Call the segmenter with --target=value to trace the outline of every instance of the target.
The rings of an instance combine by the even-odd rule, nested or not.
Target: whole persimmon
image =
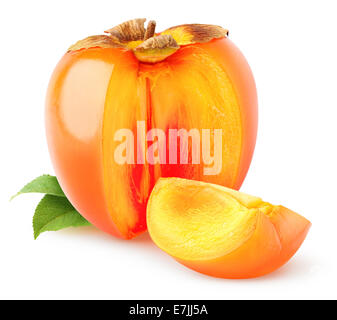
[[[214,183],[236,189],[241,186],[250,164],[255,144],[257,127],[257,99],[255,83],[249,66],[241,52],[228,38],[228,32],[219,26],[195,24],[177,26],[155,34],[155,22],[151,21],[144,27],[145,19],[135,19],[121,24],[107,31],[107,35],[92,36],[78,42],[69,48],[58,64],[51,78],[46,99],[46,131],[49,150],[58,180],[67,197],[78,211],[90,222],[102,230],[119,237],[130,239],[146,230],[146,206],[151,191],[159,177],[177,177]]]

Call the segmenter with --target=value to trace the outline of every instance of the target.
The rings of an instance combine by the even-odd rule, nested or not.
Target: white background
[[[0,61],[1,141],[0,194],[1,199],[0,222],[0,298],[32,298],[173,299],[274,299],[337,298],[337,225],[337,176],[336,172],[337,160],[336,142],[337,134],[337,17],[336,1],[256,1],[137,1],[60,1],[1,1],[0,7],[1,57]],[[45,233],[34,242],[31,221],[34,209],[41,195],[22,195],[9,203],[9,198],[28,181],[43,173],[53,173],[47,149],[44,131],[44,100],[48,81],[54,67],[70,44],[86,36],[96,34],[126,20],[139,17],[157,20],[158,31],[182,23],[206,23],[222,25],[230,30],[230,37],[244,53],[254,73],[258,88],[260,120],[256,151],[249,173],[241,190],[259,196],[272,203],[285,205],[310,219],[313,225],[305,242],[296,255],[287,265],[270,275],[253,280],[223,280],[207,277],[184,268],[153,245],[147,234],[128,242],[116,239],[90,227]]]

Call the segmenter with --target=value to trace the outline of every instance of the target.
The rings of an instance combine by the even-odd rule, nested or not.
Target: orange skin
[[[89,221],[98,228],[117,237],[129,239],[146,230],[146,206],[149,195],[158,178],[172,176],[212,182],[239,190],[249,168],[255,144],[257,128],[257,98],[254,80],[250,69],[243,55],[227,37],[206,43],[183,46],[174,54],[161,63],[149,64],[139,62],[131,51],[118,48],[92,48],[66,53],[57,66],[50,81],[46,102],[46,131],[49,150],[58,180],[67,197],[78,211]],[[176,80],[183,84],[188,71],[199,68],[197,60],[193,60],[193,53],[203,52],[226,73],[234,91],[240,117],[240,143],[232,147],[238,149],[234,164],[224,164],[221,173],[215,176],[206,176],[202,174],[203,165],[151,165],[144,164],[117,166],[110,161],[113,146],[113,132],[123,125],[135,132],[135,121],[145,119],[148,130],[154,127],[163,129],[166,133],[169,128],[189,128],[199,122],[202,128],[214,128],[215,118],[208,123],[204,114],[199,117],[203,120],[191,120],[180,118],[172,111],[187,93],[175,85]],[[197,97],[191,96],[191,101],[194,105],[194,113],[205,113]],[[178,76],[172,80],[160,72],[169,67]],[[192,61],[190,66],[185,66],[185,61]],[[156,78],[158,73],[164,76]],[[128,117],[133,120],[126,123]],[[115,119],[110,124],[108,119]],[[123,94],[127,95],[126,101]]]
[[[187,267],[201,273],[221,278],[234,279],[244,279],[258,277],[268,274],[276,270],[288,262],[290,258],[294,255],[302,244],[312,224],[308,220],[294,212],[282,206],[278,206],[270,219],[262,213],[259,217],[258,224],[253,235],[245,244],[229,254],[223,257],[207,261],[186,261],[179,259],[176,260]]]

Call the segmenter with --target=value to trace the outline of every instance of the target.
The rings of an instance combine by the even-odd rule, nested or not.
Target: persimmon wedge
[[[261,198],[245,194],[241,192],[221,186],[209,183],[179,178],[160,178],[152,191],[147,208],[147,222],[150,235],[155,244],[185,266],[194,270],[211,276],[225,278],[249,278],[261,276],[270,273],[285,264],[296,252],[304,240],[311,225],[308,220],[296,213],[284,207],[264,202]]]

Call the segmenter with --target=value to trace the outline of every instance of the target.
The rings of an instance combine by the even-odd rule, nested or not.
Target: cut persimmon
[[[72,45],[57,66],[50,81],[46,101],[46,132],[49,150],[57,178],[68,199],[86,220],[100,229],[118,237],[130,239],[146,231],[146,206],[151,190],[159,177],[178,177],[215,183],[237,189],[241,186],[249,167],[254,150],[257,128],[257,97],[254,79],[247,61],[239,50],[227,36],[227,31],[219,26],[194,24],[177,26],[160,33],[155,33],[153,20],[145,30],[144,19],[135,19],[121,24],[107,31],[107,35],[90,36]]]
[[[302,244],[311,225],[308,220],[296,213],[284,207],[264,202],[261,198],[245,194],[241,192],[221,186],[209,183],[178,178],[160,178],[155,186],[150,196],[147,208],[147,221],[149,233],[156,245],[184,265],[196,271],[212,276],[224,278],[248,278],[262,276],[275,270],[287,262],[295,253]]]

